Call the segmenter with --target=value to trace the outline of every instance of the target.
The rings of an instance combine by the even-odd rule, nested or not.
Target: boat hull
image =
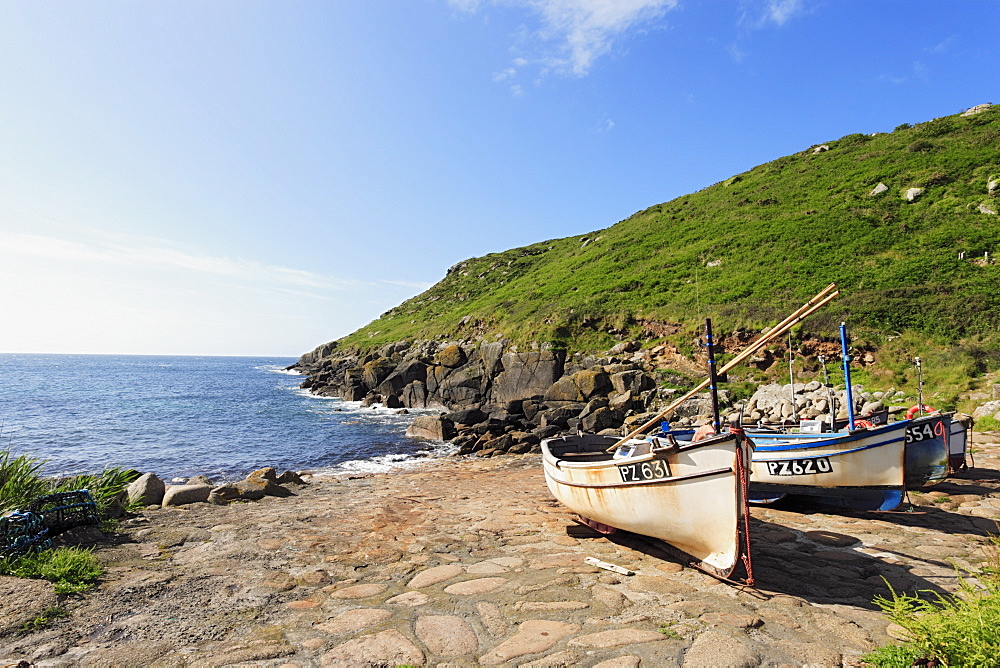
[[[948,446],[949,456],[949,467],[952,472],[965,468],[966,464],[965,460],[968,442],[968,434],[969,430],[968,423],[971,419],[971,416],[965,415],[956,415],[952,417],[949,433],[949,442]]]
[[[553,495],[564,505],[585,518],[607,526],[657,538],[695,559],[703,568],[727,578],[738,565],[742,550],[739,536],[744,496],[739,474],[741,449],[746,441],[731,433],[704,440],[661,450],[653,449],[618,458],[579,457],[579,461],[573,460],[574,453],[603,451],[616,443],[619,438],[585,435],[552,438],[542,442],[543,465],[547,484]]]
[[[829,488],[850,487],[899,487],[903,486],[905,455],[905,428],[902,424],[840,434],[748,434],[755,444],[751,473],[751,484],[760,483],[776,486]]]
[[[885,509],[894,499],[901,500],[903,490],[919,488],[943,479],[948,471],[948,440],[951,417],[939,414],[848,432],[815,434],[749,433],[755,444],[751,473],[751,499],[774,499],[779,492],[829,498],[835,495],[833,490],[858,490],[858,499],[847,504]],[[880,495],[879,490],[893,493]],[[861,490],[872,490],[872,495]]]

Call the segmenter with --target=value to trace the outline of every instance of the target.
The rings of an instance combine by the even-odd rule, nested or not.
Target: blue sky
[[[559,0],[95,1],[8,0],[0,5],[0,310],[0,352],[37,352],[294,355],[346,334],[442,278],[449,266],[469,257],[606,227],[648,206],[694,191],[764,162],[854,132],[887,131],[1000,99],[996,96],[1000,3],[991,1],[694,0]]]

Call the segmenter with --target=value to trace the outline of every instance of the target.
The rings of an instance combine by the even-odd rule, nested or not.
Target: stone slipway
[[[0,665],[73,666],[399,666],[741,666],[858,665],[862,653],[887,640],[887,621],[871,600],[887,590],[883,577],[897,590],[955,591],[955,564],[972,567],[982,562],[984,538],[1000,515],[1000,448],[977,433],[976,468],[914,498],[920,513],[860,516],[788,509],[754,509],[752,526],[759,591],[744,591],[682,566],[636,536],[603,538],[579,526],[547,493],[537,456],[438,460],[417,471],[338,481],[315,481],[292,497],[220,507],[202,504],[144,512],[112,540],[99,543],[96,551],[107,567],[107,577],[93,593],[60,602],[69,615],[31,633],[17,629],[56,602],[41,583],[0,577]],[[587,555],[635,570],[630,578],[585,565]]]

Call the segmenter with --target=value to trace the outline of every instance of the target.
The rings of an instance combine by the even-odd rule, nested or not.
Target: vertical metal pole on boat
[[[848,411],[848,426],[849,430],[854,430],[855,426],[854,404],[853,400],[851,378],[849,364],[851,360],[848,349],[846,330],[846,322],[840,323],[840,333],[842,348],[842,360],[845,383],[846,402]]]
[[[914,357],[914,362],[917,368],[918,380],[918,411],[917,415],[921,417],[924,413],[923,384],[922,377],[922,365],[920,357]]]
[[[819,356],[819,360],[823,368],[824,379],[824,383],[827,390],[828,404],[828,409],[830,412],[830,431],[835,433],[836,429],[835,419],[836,415],[836,401],[835,394],[833,391],[833,386],[830,382],[829,376],[826,364],[826,360],[825,356]]]
[[[714,344],[712,332],[711,320],[707,318],[705,322],[706,338],[706,343],[708,359],[708,367],[710,386],[710,393],[712,405],[713,426],[716,433],[721,433],[721,424],[718,400],[717,380],[716,367],[714,352]]]

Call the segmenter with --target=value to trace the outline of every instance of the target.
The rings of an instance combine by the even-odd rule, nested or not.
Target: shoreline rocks
[[[279,475],[272,466],[252,471],[244,480],[216,485],[206,476],[195,476],[180,484],[167,485],[153,473],[145,473],[126,488],[127,502],[145,507],[159,507],[180,506],[198,503],[208,503],[216,505],[224,505],[236,501],[256,501],[268,496],[285,498],[295,494],[284,485],[291,484],[301,486],[307,484],[297,472],[287,471]]]

